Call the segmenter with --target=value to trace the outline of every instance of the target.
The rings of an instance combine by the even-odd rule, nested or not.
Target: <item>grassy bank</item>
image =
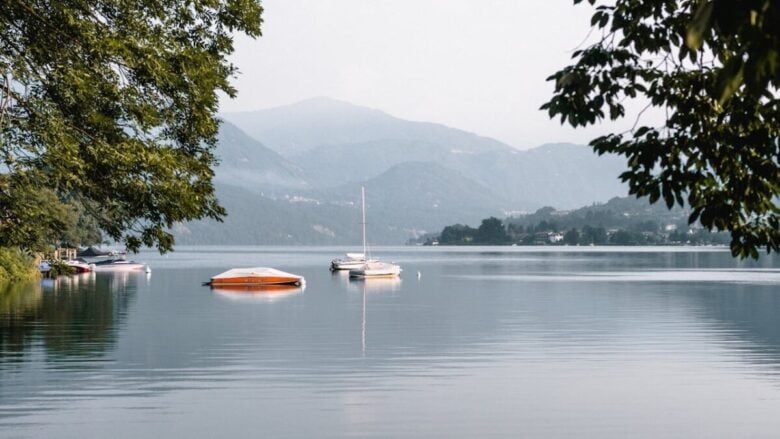
[[[18,249],[12,248],[0,247],[0,284],[23,282],[38,279],[40,274],[36,265],[34,258]]]

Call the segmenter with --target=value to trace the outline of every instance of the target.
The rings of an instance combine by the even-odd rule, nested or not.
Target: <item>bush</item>
[[[35,263],[34,258],[24,253],[20,250],[15,248],[0,248],[0,283],[28,281],[39,277],[39,272]]]
[[[75,268],[72,267],[61,261],[49,261],[49,265],[50,269],[48,273],[48,277],[56,277],[62,275],[70,275],[75,274]]]

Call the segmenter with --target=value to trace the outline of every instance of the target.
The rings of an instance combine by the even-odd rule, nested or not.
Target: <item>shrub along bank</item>
[[[35,258],[15,248],[0,247],[0,283],[17,282],[29,281],[38,278],[40,274],[35,263]]]

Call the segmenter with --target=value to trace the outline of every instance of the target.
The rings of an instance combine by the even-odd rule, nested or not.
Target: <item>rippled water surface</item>
[[[145,252],[136,258],[152,265],[152,274],[90,274],[0,291],[0,438],[281,437],[493,437],[690,438],[777,437],[780,427],[780,260],[765,257],[757,262],[734,261],[726,251],[714,249],[403,248],[377,249],[378,255],[404,266],[402,280],[353,281],[327,271],[329,261],[347,248],[182,248],[167,257]],[[200,283],[229,267],[270,266],[306,276],[306,288],[272,292],[214,291]]]

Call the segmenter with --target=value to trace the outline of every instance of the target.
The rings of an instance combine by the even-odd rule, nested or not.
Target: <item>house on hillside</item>
[[[550,232],[548,233],[547,234],[547,238],[548,242],[552,244],[556,244],[562,242],[564,239],[564,234],[563,234],[559,232]]]

